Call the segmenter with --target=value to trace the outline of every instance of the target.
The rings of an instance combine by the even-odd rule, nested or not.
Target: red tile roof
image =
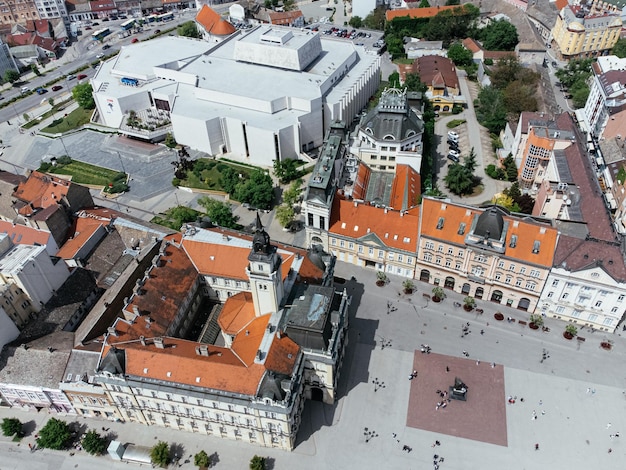
[[[529,218],[521,218],[505,216],[504,220],[509,222],[505,243],[505,256],[548,268],[552,266],[558,233],[555,228],[535,221]],[[481,214],[483,210],[467,206],[463,206],[429,198],[424,198],[422,202],[421,227],[421,236],[453,243],[461,246],[465,244],[465,238],[470,231],[475,216]],[[540,248],[538,253],[533,253],[534,241],[540,241]],[[517,242],[513,248],[510,242],[513,235],[517,236]],[[437,229],[440,218],[444,219],[443,228]],[[461,234],[459,228],[461,223],[465,224],[466,229]]]
[[[385,210],[368,204],[358,203],[344,199],[338,193],[334,199],[329,232],[335,234],[355,239],[374,234],[388,247],[416,253],[417,246],[419,215],[419,207],[402,212],[394,210]]]
[[[39,245],[46,246],[53,239],[51,233],[47,231],[39,230],[35,228],[17,224],[15,225],[10,222],[0,220],[0,233],[6,233],[11,239],[14,244]]]
[[[432,55],[417,58],[414,62],[414,69],[420,76],[421,81],[427,85],[436,88],[459,88],[459,83],[454,64],[450,59],[443,57]]]
[[[371,175],[371,169],[366,165],[360,162],[358,172],[354,182],[354,186],[352,195],[353,199],[360,200],[365,200],[368,186]]]
[[[626,282],[626,266],[619,245],[616,243],[597,240],[587,240],[561,235],[559,238],[554,259],[554,266],[564,268],[570,271],[577,271],[598,266],[600,266],[617,281],[622,282]]]
[[[421,180],[418,172],[408,165],[400,164],[396,166],[396,174],[393,181],[390,199],[390,206],[397,210],[405,210],[418,204],[421,191]]]
[[[436,16],[439,13],[446,10],[451,10],[457,8],[461,8],[457,5],[455,6],[442,6],[422,8],[405,9],[387,10],[386,13],[386,21],[390,21],[397,17],[404,17],[408,16],[411,18],[428,18]]]
[[[290,10],[292,11],[280,12],[276,12],[272,11],[268,14],[271,24],[278,25],[291,25],[294,21],[296,19],[303,16],[302,10]]]
[[[31,215],[35,209],[44,208],[55,205],[64,197],[67,195],[71,182],[52,176],[33,171],[29,176],[26,182],[20,183],[13,195],[21,201],[27,204],[18,211],[23,215]]]
[[[196,16],[196,21],[205,29],[207,33],[214,35],[229,35],[236,31],[235,27],[220,16],[217,12],[206,5],[203,6]]]
[[[256,317],[252,296],[251,292],[242,292],[228,298],[225,302],[218,318],[218,323],[222,331],[229,335],[236,335],[250,324]],[[262,312],[266,314],[271,312]]]
[[[85,217],[79,217],[81,216],[75,218],[71,232],[71,237],[65,242],[56,255],[57,256],[64,259],[73,259],[86,242],[88,242],[95,233],[103,226],[107,226],[110,224],[110,220],[104,221],[97,218]]]

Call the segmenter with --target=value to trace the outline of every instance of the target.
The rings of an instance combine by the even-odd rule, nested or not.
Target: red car
[[[131,43],[136,43],[140,40],[138,38],[132,38]]]
[[[52,87],[52,91],[57,91],[62,89],[63,87],[59,85],[56,85]]]
[[[79,80],[83,80],[81,79],[87,78],[87,75],[83,74],[81,74],[77,76],[78,81]]]

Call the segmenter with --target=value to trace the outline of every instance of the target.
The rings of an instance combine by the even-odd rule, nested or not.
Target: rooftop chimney
[[[111,336],[118,336],[118,335],[114,327],[112,326],[111,326],[107,328],[107,333]]]
[[[164,341],[163,337],[155,337],[153,341],[156,348],[163,349],[164,349]]]

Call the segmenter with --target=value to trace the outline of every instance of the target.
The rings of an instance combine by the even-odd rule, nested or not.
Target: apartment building
[[[4,0],[0,5],[0,24],[5,25],[12,25],[16,23],[24,23],[29,20],[35,20],[40,19],[38,11],[37,4],[32,0]]]
[[[596,136],[601,135],[610,117],[626,109],[626,59],[620,59],[615,56],[599,57],[592,65],[593,76],[591,80],[589,96],[584,108],[584,116],[589,131]]]
[[[589,5],[585,4],[567,5],[560,11],[552,31],[553,42],[564,59],[605,55],[613,48],[620,36],[622,25],[622,20],[616,6],[612,5],[603,1],[595,0]]]
[[[421,204],[417,265],[420,280],[470,296],[530,312],[534,311],[552,265],[558,232],[547,220],[515,216],[498,206],[480,209],[426,197]]]
[[[413,64],[413,72],[419,74],[421,80],[427,87],[426,95],[431,102],[434,110],[444,112],[451,112],[455,104],[465,106],[467,99],[461,95],[459,83],[454,63],[446,57],[441,57],[437,55],[428,55],[416,59]]]

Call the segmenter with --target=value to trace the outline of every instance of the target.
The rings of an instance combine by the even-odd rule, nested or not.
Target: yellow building
[[[619,38],[622,25],[622,21],[616,7],[600,1],[596,1],[590,5],[568,5],[560,11],[552,31],[553,39],[563,58],[567,59],[581,57],[591,57],[602,55],[613,48]]]

